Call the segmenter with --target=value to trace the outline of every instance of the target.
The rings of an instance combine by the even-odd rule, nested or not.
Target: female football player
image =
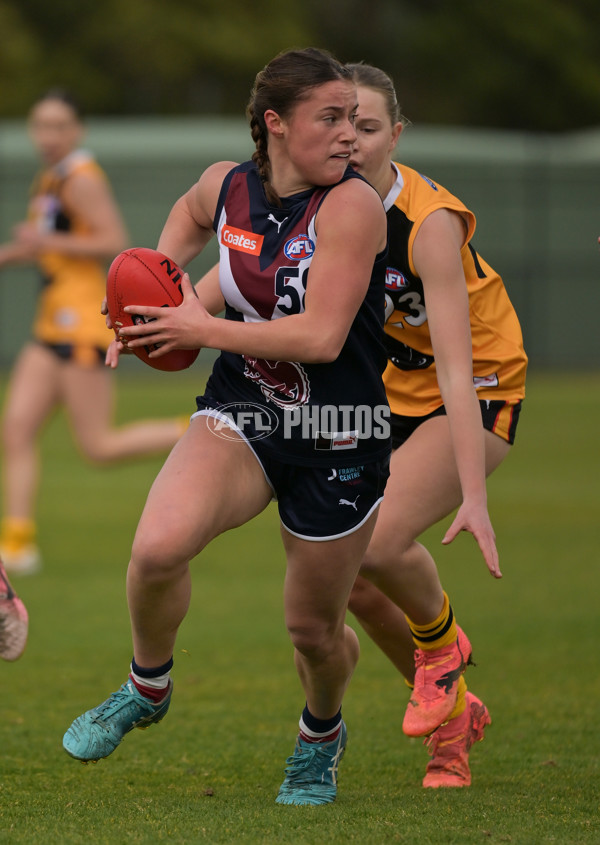
[[[468,690],[462,675],[471,655],[470,643],[455,621],[432,556],[417,539],[427,529],[459,507],[458,513],[442,542],[449,543],[462,528],[476,537],[491,575],[502,577],[486,507],[485,478],[506,457],[514,440],[524,389],[527,362],[519,323],[500,277],[476,252],[472,242],[476,219],[461,201],[431,179],[391,159],[404,125],[392,81],[382,70],[363,64],[349,65],[358,88],[357,135],[350,164],[376,188],[384,202],[388,220],[389,255],[387,259],[385,338],[389,360],[383,377],[391,409],[393,451],[389,483],[361,571],[350,597],[350,608],[368,633],[414,686],[404,719],[404,731],[410,736],[427,736],[431,757],[423,785],[427,787],[467,786],[471,782],[468,751],[490,720],[485,706]]]
[[[0,269],[13,264],[36,263],[43,278],[32,339],[21,351],[14,366],[5,403],[2,426],[4,515],[0,528],[0,554],[8,571],[21,574],[33,573],[40,567],[40,555],[36,539],[35,503],[39,473],[37,439],[42,426],[60,403],[65,406],[77,445],[88,459],[101,463],[168,450],[186,427],[177,419],[142,421],[116,428],[112,423],[114,401],[112,376],[104,367],[104,354],[114,334],[108,331],[99,309],[105,294],[105,264],[126,246],[126,232],[107,179],[91,154],[81,148],[84,128],[78,105],[68,93],[58,89],[49,91],[31,108],[28,131],[44,166],[33,184],[28,219],[15,227],[12,241],[0,245]]]
[[[341,710],[343,696],[358,658],[358,638],[345,622],[348,598],[369,541],[388,474],[390,447],[387,425],[379,424],[388,411],[381,375],[386,361],[382,340],[387,225],[380,196],[348,165],[355,139],[356,90],[349,70],[321,50],[310,49],[281,53],[258,74],[247,112],[256,149],[251,162],[218,162],[172,207],[157,248],[183,266],[201,251],[215,232],[220,246],[220,284],[226,303],[226,319],[211,317],[185,276],[183,304],[177,308],[159,309],[135,305],[134,312],[155,320],[149,325],[121,330],[128,345],[162,343],[158,355],[175,348],[207,347],[222,350],[190,425],[171,453],[150,492],[134,541],[126,582],[133,635],[133,658],[128,681],[101,705],[77,718],[64,736],[64,748],[76,759],[93,760],[108,756],[128,731],[160,721],[168,709],[172,690],[170,675],[177,632],[190,599],[190,561],[216,536],[255,517],[276,495],[287,562],[284,596],[286,622],[306,703],[300,721],[300,732],[276,801],[283,804],[325,804],[336,797],[338,765],[347,741]]]

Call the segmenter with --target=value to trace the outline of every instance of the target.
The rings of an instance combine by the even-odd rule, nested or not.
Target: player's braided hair
[[[346,79],[351,81],[351,72],[328,52],[317,48],[304,48],[306,49],[284,51],[277,56],[257,74],[247,109],[251,132],[256,148],[252,158],[256,164],[269,202],[275,205],[281,205],[280,199],[271,184],[271,168],[268,152],[268,134],[264,118],[265,111],[271,109],[284,118],[290,114],[296,103],[306,96],[308,91],[316,86],[338,79]]]

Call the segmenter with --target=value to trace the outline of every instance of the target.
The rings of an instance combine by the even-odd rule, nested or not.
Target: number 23
[[[411,313],[403,316],[402,320],[393,323],[393,325],[404,328],[403,321],[412,326],[421,326],[427,319],[427,315],[425,306],[418,292],[408,292],[397,298],[397,304],[395,305],[388,293],[385,294],[385,317],[386,323],[390,318],[396,309],[398,311],[400,304],[406,304]]]

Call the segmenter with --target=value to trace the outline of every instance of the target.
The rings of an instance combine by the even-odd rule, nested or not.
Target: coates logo
[[[257,256],[260,255],[264,238],[263,236],[227,225],[226,223],[221,230],[221,243],[229,248]]]
[[[244,376],[259,386],[262,393],[266,398],[281,408],[295,408],[306,404],[310,396],[310,387],[306,373],[301,364],[294,362],[250,358],[245,356]]]
[[[315,243],[305,234],[301,234],[287,241],[284,247],[285,256],[289,259],[298,261],[312,257],[315,250]]]
[[[407,280],[401,272],[392,267],[387,267],[386,270],[385,285],[386,289],[394,291],[401,289],[408,286]]]

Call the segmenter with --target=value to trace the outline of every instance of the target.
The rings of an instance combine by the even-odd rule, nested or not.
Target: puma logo
[[[353,507],[357,512],[357,505],[356,503],[360,495],[359,493],[354,501],[350,501],[344,498],[339,499],[339,505],[345,505]]]
[[[280,229],[283,224],[288,218],[288,217],[284,218],[282,221],[278,221],[271,212],[268,216],[268,221],[272,222],[277,225],[278,231],[279,234],[280,230]]]
[[[446,694],[449,694],[454,684],[457,683],[466,668],[466,664],[462,663],[457,669],[449,671],[436,680],[435,685],[441,689],[443,689]]]

